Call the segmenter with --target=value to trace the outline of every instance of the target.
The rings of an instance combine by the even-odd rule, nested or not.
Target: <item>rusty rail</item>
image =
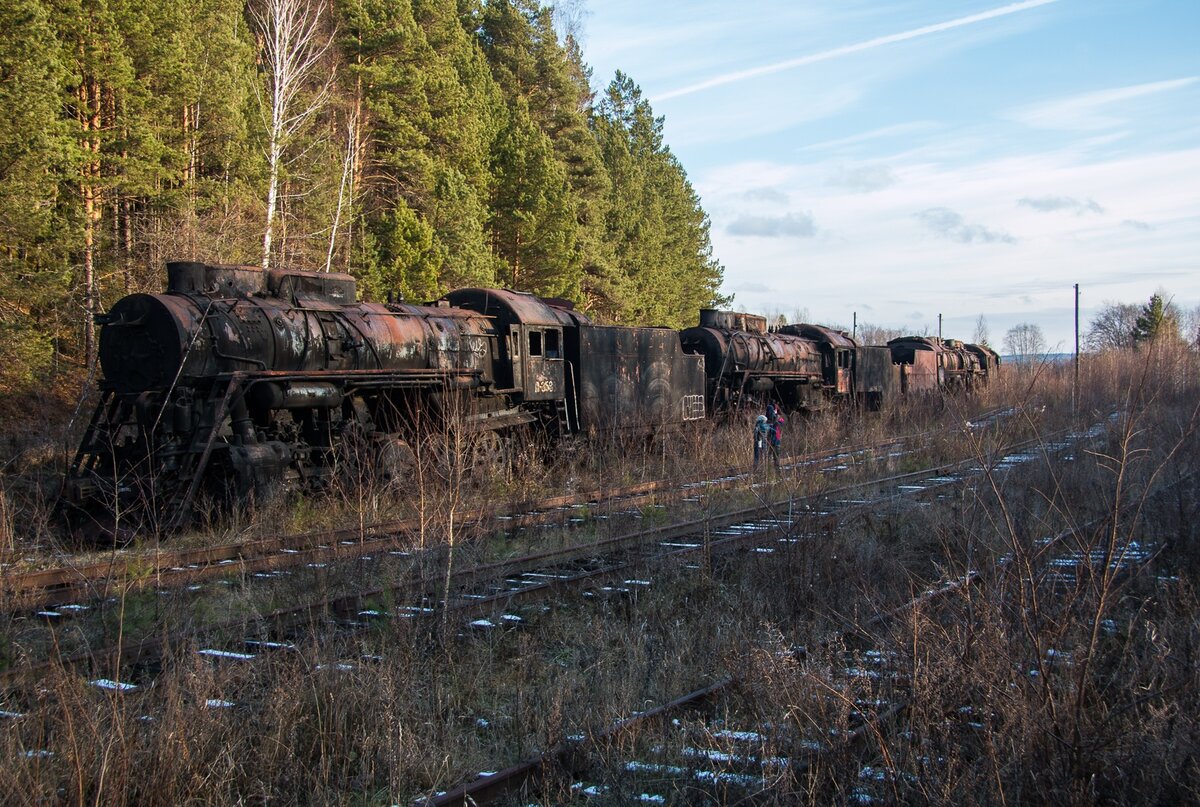
[[[419,528],[419,521],[414,518],[359,527],[253,540],[211,547],[165,550],[130,557],[116,556],[101,562],[75,566],[67,565],[0,576],[0,590],[9,595],[9,608],[34,608],[108,595],[114,591],[125,593],[149,587],[179,586],[210,578],[280,569],[321,560],[350,558],[392,548]],[[744,479],[745,468],[731,467],[716,475],[716,480],[692,478],[654,480],[618,488],[596,490],[516,503],[463,523],[464,528],[481,527],[501,516],[522,517],[517,526],[546,522],[556,514],[547,511],[586,504],[599,504],[654,495],[668,490],[679,493],[682,486],[706,481],[710,489],[730,488]],[[924,433],[867,444],[860,444],[790,457],[790,466],[893,445],[928,435]]]
[[[650,710],[620,721],[610,728],[581,741],[559,744],[546,753],[533,757],[493,774],[475,779],[438,796],[416,799],[413,807],[473,807],[526,791],[549,770],[573,769],[575,762],[588,748],[642,722],[667,716],[699,704],[738,686],[738,676],[728,676],[715,683],[681,696]],[[948,582],[939,588],[925,591],[894,608],[877,614],[867,621],[863,627],[882,625],[920,607],[940,600],[971,586],[980,584],[1005,571],[1009,565],[1001,558],[986,572],[970,571],[961,578]],[[848,732],[837,745],[821,750],[813,750],[801,763],[801,768],[808,767],[816,757],[835,753],[862,742],[870,736],[871,725],[864,716],[863,724]],[[909,703],[902,701],[870,720],[877,724],[897,720],[907,711]],[[1070,527],[1049,539],[1045,547],[1055,546],[1095,522]],[[1045,438],[1037,438],[1007,448],[1011,452],[1029,445],[1044,442]],[[843,633],[839,631],[818,640],[818,646],[826,646]],[[920,471],[879,480],[878,484],[914,477]],[[846,486],[841,491],[863,486]],[[852,509],[860,509],[870,505],[859,505]]]
[[[246,631],[249,625],[263,625],[278,630],[314,623],[325,614],[342,615],[356,613],[366,600],[430,587],[435,581],[440,588],[445,585],[445,577],[438,576],[436,581],[431,578],[410,579],[391,586],[362,591],[278,610],[260,617],[236,618],[205,626],[201,629],[121,644],[6,670],[0,673],[0,683],[8,684],[58,668],[84,669],[120,672],[115,668],[162,658],[170,648],[202,636]],[[942,475],[954,468],[972,465],[976,459],[970,458],[949,465],[941,464],[927,469],[863,481],[777,502],[769,502],[692,521],[644,530],[580,545],[575,545],[466,569],[453,575],[453,582],[459,586],[477,579],[509,574],[521,568],[549,561],[565,562],[573,558],[674,536],[721,528],[756,515],[771,515],[783,508],[842,494],[853,490],[932,475]],[[764,537],[766,533],[752,533],[730,541],[707,542],[707,548]],[[652,481],[633,487],[654,490],[664,485],[663,481]],[[1009,446],[1006,451],[1012,451],[1045,438],[1037,438]],[[591,576],[612,572],[622,567],[594,571]],[[862,449],[844,448],[833,453],[839,454]],[[455,611],[477,606],[469,603],[458,606]],[[825,454],[815,452],[803,457],[818,458]],[[494,599],[511,599],[515,591]],[[842,509],[844,513],[870,504]],[[560,501],[570,497],[556,497]]]
[[[0,671],[0,684],[12,684],[20,680],[37,677],[55,669],[82,669],[94,674],[119,674],[119,667],[152,662],[166,655],[170,649],[202,636],[216,636],[231,633],[246,633],[251,625],[261,625],[277,632],[317,623],[326,615],[341,617],[356,614],[371,600],[444,588],[446,577],[440,575],[412,578],[393,584],[286,608],[249,619],[241,617],[207,625],[201,629],[132,641]],[[679,537],[720,529],[757,516],[771,515],[782,510],[862,488],[944,474],[956,467],[971,465],[973,458],[950,465],[938,465],[927,469],[863,481],[791,499],[768,502],[694,520],[636,531],[583,544],[578,544],[464,569],[452,575],[452,584],[459,587],[478,580],[503,577],[526,568],[542,568],[548,563],[561,563]],[[556,580],[516,592],[505,592],[489,599],[450,606],[454,611],[464,613],[493,607],[500,602],[509,602],[623,570],[628,563],[598,569],[566,580]],[[692,551],[718,551],[750,540],[770,537],[770,530],[715,540],[695,549],[679,548],[658,554],[659,559]],[[843,513],[871,506],[874,502],[843,508]]]

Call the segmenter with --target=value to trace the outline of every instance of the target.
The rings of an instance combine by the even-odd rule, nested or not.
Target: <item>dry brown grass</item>
[[[1196,762],[1200,623],[1197,619],[1196,372],[1193,355],[1100,357],[1087,362],[1076,414],[1071,412],[1071,368],[1045,367],[1007,373],[984,394],[986,406],[1014,406],[1019,414],[990,428],[931,437],[916,456],[894,460],[897,471],[942,457],[973,456],[987,465],[1005,440],[1104,423],[1103,433],[1069,462],[1050,454],[932,506],[881,508],[775,554],[713,561],[699,570],[653,570],[654,584],[632,598],[563,602],[548,612],[528,608],[521,628],[473,631],[456,623],[421,626],[393,619],[351,639],[301,639],[300,648],[251,663],[212,662],[183,651],[145,688],[124,694],[99,690],[67,672],[48,676],[37,691],[0,705],[26,716],[0,721],[0,788],[13,802],[120,803],[394,803],[523,758],[571,734],[591,732],[731,672],[744,678],[729,718],[777,727],[768,752],[802,757],[806,743],[851,724],[851,704],[889,694],[863,679],[847,680],[837,672],[863,647],[893,653],[911,686],[904,722],[879,726],[862,745],[823,757],[803,774],[778,772],[763,799],[777,803],[850,801],[862,793],[892,803],[1192,802],[1200,795]],[[447,529],[448,517],[496,500],[528,498],[572,485],[580,489],[749,464],[749,430],[708,428],[650,445],[617,440],[551,458],[533,445],[512,469],[473,479],[431,463],[421,501],[402,501],[388,480],[355,491],[343,504],[266,502],[229,530],[248,535],[270,523],[329,523],[362,513],[426,513],[429,544],[463,540]],[[965,404],[955,401],[905,404],[874,418],[824,417],[788,426],[794,451],[969,420]],[[1161,555],[1131,575],[1112,574],[1098,561],[1069,592],[1050,589],[1054,553],[1038,540],[1069,528],[1075,549],[1115,551],[1129,534],[1162,547]],[[1004,555],[1014,559],[984,587],[965,589],[948,610],[922,610],[880,629],[870,619],[941,580],[992,567]],[[455,544],[461,565],[509,549],[502,541]],[[776,482],[773,494],[799,493],[830,482],[803,472]],[[661,741],[649,731],[609,750],[614,773],[630,752]],[[319,577],[327,591],[356,583],[352,571]],[[882,782],[860,777],[865,765],[889,770]],[[175,627],[182,615],[166,607],[159,616]],[[217,698],[238,702],[234,708],[208,708]],[[566,793],[551,791],[542,803],[561,803]],[[246,599],[239,607],[264,610],[269,604]],[[278,599],[303,595],[282,587]],[[557,532],[541,541],[572,540]]]

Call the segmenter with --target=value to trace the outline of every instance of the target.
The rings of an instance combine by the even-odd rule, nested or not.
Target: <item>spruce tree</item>
[[[619,71],[598,106],[595,127],[613,187],[606,223],[608,240],[615,248],[614,268],[604,279],[616,320],[681,327],[695,323],[697,309],[725,303],[718,291],[723,270],[711,253],[708,219],[681,166],[662,140],[662,117],[656,118],[636,83]]]
[[[78,247],[79,232],[71,217],[75,197],[65,180],[73,177],[74,142],[61,115],[60,92],[68,77],[45,5],[37,0],[11,0],[0,7],[0,109],[6,110],[0,118],[0,393],[9,393],[32,382],[51,362],[53,340],[62,324],[75,316],[64,304],[68,289],[70,257]]]
[[[1147,304],[1142,308],[1133,328],[1132,338],[1135,346],[1147,344],[1166,339],[1179,340],[1178,317],[1170,305],[1165,303],[1161,295],[1156,293],[1151,296]]]

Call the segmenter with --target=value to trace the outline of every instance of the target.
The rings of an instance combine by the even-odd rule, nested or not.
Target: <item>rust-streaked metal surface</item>
[[[452,291],[442,299],[454,306],[470,310],[495,319],[503,325],[519,323],[532,326],[571,326],[581,320],[586,320],[585,316],[566,307],[562,301],[549,302],[532,294],[504,289],[469,288]]]
[[[779,333],[800,336],[820,343],[824,343],[835,349],[853,349],[859,345],[849,334],[820,325],[804,323],[783,326],[778,331]]]
[[[679,336],[685,352],[704,356],[707,381],[707,398],[713,409],[733,409],[747,406],[758,407],[769,401],[782,405],[785,410],[810,410],[824,408],[833,398],[850,395],[852,388],[852,360],[850,347],[840,347],[844,342],[853,347],[853,342],[834,332],[821,329],[806,335],[785,329],[762,333],[755,331],[703,326],[684,330]],[[831,334],[838,344],[827,342],[826,334]]]
[[[252,297],[226,299],[167,293],[158,295],[137,294],[120,299],[104,318],[100,341],[100,358],[106,384],[120,392],[165,389],[179,382],[241,371],[317,373],[360,370],[460,369],[489,374],[495,330],[488,317],[459,310],[401,304],[352,303],[341,306],[318,305],[312,296],[302,299],[303,307],[286,298]]]
[[[892,352],[893,362],[901,366],[904,379],[903,392],[923,393],[969,387],[985,382],[999,370],[999,355],[986,346],[965,343],[959,340],[917,336],[907,336],[890,340],[887,345]]]
[[[703,356],[684,354],[676,332],[668,329],[583,326],[578,330],[578,347],[571,363],[576,375],[580,430],[591,432],[607,429],[660,427],[675,425],[704,416],[705,379]]]
[[[758,333],[766,333],[768,330],[766,317],[742,312],[723,311],[714,309],[701,309],[699,316],[699,326],[724,330],[743,331]]]
[[[890,349],[884,346],[861,346],[856,348],[854,366],[855,394],[870,407],[877,408],[886,400],[896,397],[901,392],[901,367],[892,362],[892,355]]]
[[[503,389],[514,389],[526,402],[545,402],[562,401],[567,395],[568,374],[564,361],[565,343],[575,328],[588,322],[585,316],[571,309],[562,301],[548,301],[530,294],[504,289],[471,288],[454,291],[442,298],[446,304],[474,312],[492,321],[497,338],[496,353],[496,385]]]

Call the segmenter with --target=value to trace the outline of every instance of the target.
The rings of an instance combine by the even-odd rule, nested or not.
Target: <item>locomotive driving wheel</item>
[[[498,432],[489,430],[472,435],[470,442],[470,460],[472,469],[477,473],[486,475],[506,471],[511,463],[510,439]]]

